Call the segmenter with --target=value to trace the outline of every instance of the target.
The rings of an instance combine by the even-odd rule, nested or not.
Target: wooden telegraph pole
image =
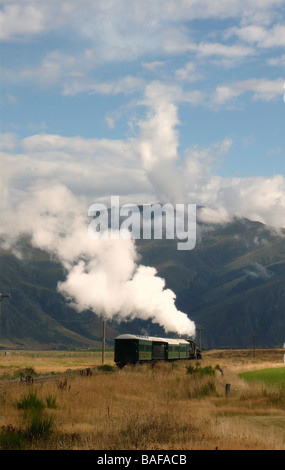
[[[255,341],[256,337],[255,333],[253,333],[252,340],[253,357],[254,359],[255,357]]]
[[[199,345],[201,351],[202,349],[201,334],[201,331],[204,329],[202,327],[198,327],[199,335]]]
[[[102,344],[102,364],[104,364],[105,358],[105,339],[106,325],[106,321],[107,320],[103,319],[103,327]]]
[[[0,335],[1,337],[1,332],[2,316],[2,302],[5,298],[9,298],[10,296],[10,294],[1,294],[0,292]]]

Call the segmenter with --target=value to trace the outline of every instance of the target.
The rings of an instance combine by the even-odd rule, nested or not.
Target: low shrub
[[[56,397],[51,395],[47,396],[45,400],[40,399],[37,395],[37,391],[30,391],[20,400],[15,403],[15,407],[23,412],[20,418],[20,427],[18,428],[11,425],[0,427],[0,449],[11,450],[24,450],[30,448],[32,444],[37,440],[47,440],[53,432],[54,418],[45,412],[45,408],[57,408]]]
[[[25,426],[23,431],[23,435],[26,440],[43,439],[48,439],[51,435],[53,431],[53,426],[54,420],[52,416],[46,414],[38,409],[34,409],[29,411],[25,416]]]
[[[18,373],[19,377],[23,377],[30,376],[35,377],[39,375],[35,371],[32,367],[27,367],[24,369],[20,369]]]
[[[102,372],[114,372],[116,371],[116,367],[113,366],[108,364],[104,364],[99,366],[98,365],[97,369]]]
[[[191,364],[187,365],[186,368],[186,373],[191,375],[195,375],[196,377],[200,377],[200,378],[208,375],[213,376],[215,375],[215,371],[220,367],[218,366],[217,365],[214,369],[212,366],[209,366],[201,367],[199,363],[196,363],[195,367]]]
[[[0,429],[0,450],[28,450],[36,440],[45,440],[49,439],[53,432],[54,420],[52,416],[45,414],[43,410],[30,408],[29,410],[25,410],[24,414],[22,417],[22,426],[18,428],[11,425],[3,426]]]
[[[197,393],[198,398],[205,398],[205,397],[217,395],[216,387],[213,381],[209,381],[205,384],[201,385],[202,386],[198,388]]]
[[[202,399],[211,396],[217,396],[218,394],[217,392],[215,383],[211,380],[207,381],[209,382],[199,384],[191,388],[186,389],[186,394],[187,398],[194,399]]]
[[[37,393],[36,392],[28,391],[30,392],[19,401],[16,404],[17,409],[27,410],[32,409],[42,410],[45,408],[45,404],[42,400],[37,397]]]
[[[50,395],[46,397],[46,404],[47,408],[53,409],[57,409],[56,397],[51,395]]]
[[[5,426],[1,426],[0,431],[0,450],[24,450],[26,447],[25,442],[22,431],[19,429],[11,425],[7,425]]]

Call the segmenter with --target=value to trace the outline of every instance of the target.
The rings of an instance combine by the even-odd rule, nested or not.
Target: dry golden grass
[[[285,397],[277,390],[269,390],[262,384],[248,384],[237,377],[237,370],[245,370],[249,367],[264,368],[266,363],[271,366],[282,366],[284,353],[276,352],[259,357],[251,358],[251,352],[227,351],[210,351],[205,354],[200,367],[208,365],[215,367],[218,363],[222,371],[217,369],[214,376],[206,375],[200,378],[185,372],[189,362],[157,363],[153,368],[146,364],[106,373],[95,367],[100,364],[100,356],[74,354],[68,357],[62,353],[39,354],[35,359],[27,355],[11,356],[0,356],[0,367],[4,366],[14,371],[18,368],[33,367],[37,373],[70,371],[62,376],[55,376],[48,378],[37,378],[31,383],[0,379],[0,430],[9,425],[19,430],[23,413],[14,406],[32,389],[43,401],[48,397],[55,397],[57,409],[47,409],[46,412],[54,417],[54,432],[46,439],[39,439],[27,444],[31,449],[87,449],[114,450],[137,449],[141,450],[164,449],[170,450],[215,449],[262,449],[285,450]],[[92,376],[80,375],[77,369],[92,368]],[[225,383],[231,383],[231,396],[225,397]],[[113,365],[111,355],[105,361]]]
[[[2,375],[13,375],[22,370],[28,368],[33,368],[35,372],[39,374],[62,373],[69,369],[75,370],[90,367],[101,364],[102,360],[102,355],[100,351],[92,352],[86,352],[50,351],[42,351],[38,352],[24,351],[7,351],[5,356],[5,352],[0,352],[0,380]],[[105,351],[105,358],[108,363],[113,361],[113,351]]]

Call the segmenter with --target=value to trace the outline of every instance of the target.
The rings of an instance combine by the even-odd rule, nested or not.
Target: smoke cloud
[[[175,294],[169,289],[165,289],[165,281],[157,276],[157,272],[154,268],[140,265],[135,262],[136,254],[133,240],[97,240],[92,242],[96,245],[96,254],[92,249],[92,255],[80,261],[69,269],[66,281],[59,284],[59,290],[70,299],[77,310],[90,309],[107,319],[124,320],[138,318],[145,320],[150,319],[164,327],[165,331],[193,336],[195,332],[195,327],[185,314],[177,310],[175,306]]]
[[[157,275],[156,269],[139,264],[139,259],[134,240],[122,238],[116,239],[93,239],[88,236],[88,224],[85,199],[76,197],[64,186],[58,183],[44,187],[42,181],[32,187],[28,198],[14,207],[13,213],[6,211],[3,215],[2,235],[6,235],[4,247],[8,248],[17,242],[18,237],[23,234],[30,236],[32,245],[47,251],[61,262],[66,271],[66,280],[58,284],[58,289],[78,311],[90,309],[96,314],[106,319],[127,320],[138,318],[145,320],[149,319],[161,325],[167,332],[195,336],[195,326],[185,313],[178,311],[175,305],[175,293],[165,287],[165,281]],[[4,227],[10,227],[9,238]]]

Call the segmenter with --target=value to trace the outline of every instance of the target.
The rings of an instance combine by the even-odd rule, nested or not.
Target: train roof
[[[141,335],[127,334],[123,334],[118,336],[114,339],[143,339],[152,341],[152,339],[148,336]]]
[[[166,342],[169,344],[189,344],[189,341],[182,339],[163,338],[159,337],[153,337],[141,335],[125,334],[116,337],[115,339],[133,339],[144,340],[152,342]]]

